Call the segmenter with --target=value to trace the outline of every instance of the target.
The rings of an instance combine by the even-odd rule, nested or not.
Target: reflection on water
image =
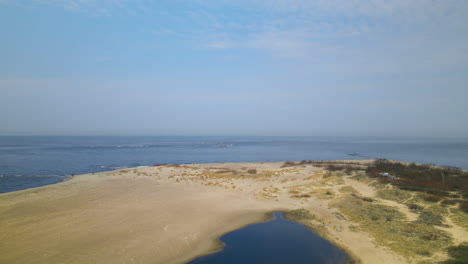
[[[222,251],[192,260],[189,264],[253,264],[265,263],[272,264],[285,264],[289,263],[300,264],[329,264],[344,263],[348,256],[341,250],[300,224],[286,220],[282,217],[282,213],[274,213],[275,219],[264,223],[254,224],[227,234],[221,237],[221,240],[225,245]]]

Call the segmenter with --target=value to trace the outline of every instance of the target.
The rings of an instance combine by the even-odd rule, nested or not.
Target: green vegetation
[[[416,255],[425,256],[431,256],[435,249],[439,249],[451,244],[451,239],[448,233],[434,227],[431,223],[438,223],[438,217],[429,212],[415,222],[409,222],[403,214],[393,207],[378,204],[367,198],[354,195],[349,195],[331,203],[331,205],[337,207],[349,219],[360,224],[359,228],[368,232],[375,237],[376,243],[388,247],[402,255],[407,257],[411,257]]]
[[[287,219],[292,221],[296,221],[305,220],[314,219],[314,216],[307,210],[303,208],[300,209],[292,210],[285,213],[286,220]]]
[[[450,257],[451,258],[441,263],[442,264],[464,264],[468,263],[468,243],[465,242],[457,246],[453,246],[448,248],[448,253]]]
[[[418,213],[420,212],[425,208],[417,204],[411,203],[407,203],[406,206],[415,213]]]
[[[399,162],[395,162],[382,159],[378,159],[366,169],[367,176],[378,178],[382,182],[390,183],[391,182],[401,189],[426,193],[423,197],[426,201],[436,202],[440,201],[442,197],[446,197],[450,196],[449,191],[460,192],[463,197],[468,197],[468,172],[456,168],[448,167],[439,167],[428,165],[421,165],[412,163],[406,164]],[[391,179],[387,177],[381,177],[379,173],[385,172],[398,177],[393,183]]]
[[[257,170],[255,169],[249,169],[247,172],[250,174],[257,174]]]
[[[315,197],[322,200],[326,200],[331,199],[335,197],[333,190],[329,189],[314,189],[310,194]]]
[[[351,186],[344,186],[340,188],[339,191],[343,193],[357,193],[357,191]]]
[[[348,174],[354,171],[364,171],[365,169],[365,164],[359,163],[360,162],[338,161],[320,161],[304,160],[299,162],[287,161],[281,166],[284,167],[290,167],[308,165],[312,165],[316,167],[321,167],[327,169],[325,170],[334,171],[339,171],[343,170]]]
[[[450,213],[451,213],[450,217],[453,222],[458,225],[467,229],[468,229],[468,214],[457,208],[450,208]]]
[[[443,217],[430,211],[422,211],[418,218],[417,222],[429,225],[432,225],[443,226],[442,221],[443,223]]]
[[[466,213],[468,213],[468,201],[465,200],[465,201],[460,202],[459,207],[460,210]]]
[[[380,198],[381,198],[394,201],[401,202],[405,201],[411,198],[412,196],[411,192],[398,189],[399,188],[394,188],[390,189],[382,189],[377,192],[377,196]]]

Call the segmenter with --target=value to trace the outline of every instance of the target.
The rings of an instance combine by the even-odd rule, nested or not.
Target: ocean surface
[[[66,180],[68,175],[113,170],[127,167],[144,166],[157,164],[190,163],[247,162],[253,162],[350,159],[358,158],[384,158],[421,163],[451,166],[468,169],[468,139],[415,138],[367,137],[39,137],[24,137],[2,136],[0,140],[0,193],[13,191],[55,183]],[[349,156],[355,152],[357,156]]]
[[[302,264],[318,263],[323,264],[341,264],[347,259],[347,255],[341,250],[329,242],[309,230],[303,225],[283,219],[282,213],[274,213],[275,219],[267,222],[250,225],[244,228],[223,235],[220,239],[225,245],[222,251],[195,259],[187,264],[228,264],[251,263],[283,264],[287,263]]]

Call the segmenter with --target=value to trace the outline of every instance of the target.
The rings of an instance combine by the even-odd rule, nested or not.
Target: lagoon
[[[344,252],[326,240],[317,235],[303,225],[284,219],[282,212],[275,212],[273,220],[266,222],[251,225],[224,235],[220,239],[224,244],[224,248],[219,252],[192,260],[189,264],[235,264],[233,263],[254,264],[262,263],[277,264],[291,263],[300,264],[333,264],[344,263],[348,258]]]

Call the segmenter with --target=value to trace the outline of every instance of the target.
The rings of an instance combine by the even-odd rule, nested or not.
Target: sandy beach
[[[332,201],[348,195],[343,187],[350,186],[364,197],[373,197],[377,202],[394,207],[412,220],[415,216],[411,211],[395,202],[378,199],[372,186],[348,176],[328,175],[325,169],[311,165],[285,167],[283,162],[273,163],[238,163],[171,165],[132,168],[93,174],[77,175],[68,181],[57,184],[10,193],[0,194],[0,263],[185,263],[196,257],[218,250],[221,246],[217,240],[221,235],[249,224],[266,220],[267,213],[274,211],[286,211],[303,208],[314,215],[314,219],[300,221],[307,225],[321,227],[322,235],[335,244],[343,248],[361,263],[369,264],[382,263],[416,263],[417,259],[406,258],[383,246],[378,245],[369,233],[352,229],[357,224],[342,216],[337,208],[330,205]],[[444,231],[452,234],[458,243],[468,240],[467,229],[453,224]],[[360,160],[364,164],[371,160]],[[444,259],[443,254],[435,258]],[[307,191],[307,195],[297,195]]]

